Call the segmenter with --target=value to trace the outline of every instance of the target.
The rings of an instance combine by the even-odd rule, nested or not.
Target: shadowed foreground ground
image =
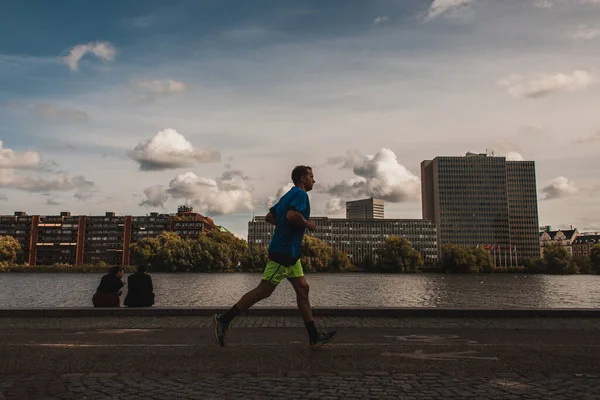
[[[600,373],[597,366],[600,353],[600,319],[507,319],[349,318],[319,318],[318,324],[328,328],[341,327],[340,337],[333,343],[315,351],[308,347],[301,320],[293,317],[245,317],[237,320],[225,348],[218,347],[209,328],[210,317],[102,317],[98,318],[0,318],[0,399],[41,398],[73,399],[116,398],[185,398],[189,399],[210,398],[299,398],[329,399],[362,398],[384,399],[388,398],[451,399],[474,398],[501,399],[593,399],[600,398]]]

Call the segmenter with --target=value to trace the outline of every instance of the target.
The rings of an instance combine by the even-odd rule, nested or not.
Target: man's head
[[[303,166],[297,166],[293,169],[291,177],[294,185],[303,188],[306,192],[311,191],[315,182],[311,166],[307,166],[301,165]]]
[[[137,271],[138,273],[142,273],[146,272],[147,269],[145,265],[140,264],[140,265],[137,266]]]
[[[115,267],[111,267],[109,271],[109,275],[111,275],[121,277],[123,276],[124,272],[123,268],[118,266],[113,266]]]

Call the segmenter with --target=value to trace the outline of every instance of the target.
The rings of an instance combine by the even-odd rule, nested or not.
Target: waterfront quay
[[[337,316],[332,310],[316,310],[318,326],[328,329],[341,329],[335,342],[315,350],[310,349],[301,318],[288,309],[258,309],[234,321],[226,347],[216,346],[207,309],[147,309],[139,310],[67,309],[32,310],[6,309],[0,312],[0,399],[148,399],[277,399],[343,399],[350,398],[383,399],[401,398],[416,399],[600,399],[600,373],[596,364],[600,356],[600,321],[597,310],[495,310],[448,309],[419,314],[406,309],[375,311],[346,309]]]

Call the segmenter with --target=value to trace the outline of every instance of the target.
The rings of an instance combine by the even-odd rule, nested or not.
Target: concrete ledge
[[[596,318],[600,317],[600,309],[593,308],[563,309],[547,309],[531,308],[509,309],[465,308],[371,308],[349,307],[331,307],[327,308],[314,308],[315,316],[324,317],[367,317],[390,318],[414,317],[431,318]],[[25,317],[29,318],[42,317],[120,317],[149,316],[159,317],[164,316],[209,316],[215,313],[223,313],[227,308],[219,307],[189,308],[163,308],[159,307],[145,308],[88,308],[22,308],[0,309],[0,318],[10,318]],[[249,310],[246,315],[255,316],[300,316],[296,308],[278,307],[265,308],[257,307]]]

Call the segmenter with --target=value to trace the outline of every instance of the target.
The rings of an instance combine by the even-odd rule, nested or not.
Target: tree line
[[[360,264],[353,265],[345,253],[321,240],[310,236],[305,236],[301,248],[301,261],[305,272],[344,272],[357,271],[391,273],[442,272],[453,273],[473,273],[518,272],[556,274],[600,273],[600,244],[593,246],[590,256],[581,256],[573,257],[566,248],[559,245],[545,247],[543,257],[529,260],[523,266],[507,267],[495,267],[491,254],[482,247],[469,247],[450,244],[443,247],[442,256],[437,266],[423,266],[423,256],[413,247],[408,239],[395,236],[388,237],[382,247],[374,252],[374,256],[366,256]],[[267,246],[252,245],[230,233],[213,230],[202,235],[197,239],[184,239],[175,233],[166,231],[155,237],[146,237],[131,245],[132,265],[144,264],[156,272],[261,272],[268,259]],[[19,242],[10,236],[0,236],[0,270],[8,270],[10,266],[15,265],[21,250]]]

